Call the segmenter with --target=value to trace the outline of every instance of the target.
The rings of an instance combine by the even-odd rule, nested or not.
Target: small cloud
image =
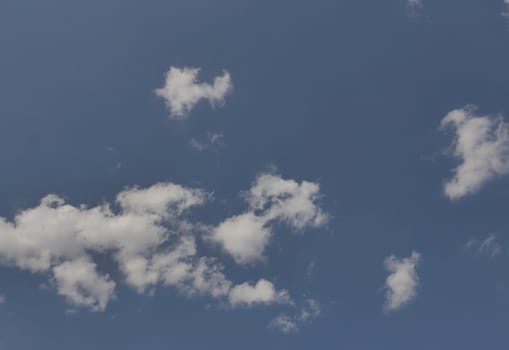
[[[199,151],[204,151],[207,147],[207,145],[201,142],[194,138],[192,138],[189,143],[192,149]]]
[[[284,333],[295,333],[298,331],[298,327],[296,323],[294,318],[291,317],[286,314],[280,314],[272,320],[269,324],[269,328],[280,331]]]
[[[192,138],[189,143],[190,147],[195,150],[200,152],[204,151],[213,147],[220,147],[224,146],[223,140],[224,136],[221,134],[211,133],[209,132],[204,140],[201,141],[195,138]]]
[[[4,304],[6,300],[5,296],[2,294],[0,294],[0,304]]]
[[[272,283],[264,279],[260,279],[254,286],[246,282],[242,284],[233,287],[229,294],[229,301],[232,306],[239,306],[241,305],[248,306],[255,304],[292,303],[287,291],[285,290],[277,291]]]
[[[485,239],[481,241],[477,239],[473,238],[468,240],[465,244],[465,250],[475,250],[478,254],[487,255],[491,257],[494,257],[498,255],[502,252],[502,245],[497,241],[497,237],[492,234]]]
[[[460,164],[454,169],[454,176],[445,183],[444,194],[452,201],[477,192],[490,181],[498,177],[509,174],[509,126],[501,115],[487,115],[481,116],[477,114],[475,106],[467,106],[450,112],[441,120],[440,131],[450,127],[455,134],[448,153],[454,158],[459,160]]]
[[[306,299],[303,305],[295,314],[291,315],[284,313],[280,314],[271,321],[268,326],[270,328],[287,334],[294,333],[298,332],[301,326],[306,323],[310,322],[311,320],[319,317],[321,313],[321,307],[317,300],[313,299]]]
[[[384,262],[386,269],[390,274],[387,278],[385,283],[386,295],[386,299],[384,308],[386,312],[391,312],[397,310],[411,302],[417,295],[417,289],[419,285],[419,280],[416,269],[421,260],[420,254],[414,251],[409,258],[398,258],[393,255],[386,258]]]
[[[212,144],[221,143],[224,137],[224,135],[220,134],[209,133],[208,136],[209,134],[210,143]]]
[[[212,84],[198,82],[197,80],[200,69],[184,67],[184,68],[171,67],[166,74],[165,85],[161,88],[155,90],[156,95],[163,98],[170,113],[170,117],[174,119],[185,119],[191,111],[200,100],[208,100],[212,107],[221,106],[224,102],[225,96],[232,91],[233,87],[230,74],[225,70],[221,76],[215,77]]]

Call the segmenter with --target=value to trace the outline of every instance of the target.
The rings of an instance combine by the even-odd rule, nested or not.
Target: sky
[[[506,349],[509,342],[509,221],[509,1],[499,0],[366,0],[266,1],[228,0],[66,1],[2,0],[0,12],[0,349],[362,349]]]

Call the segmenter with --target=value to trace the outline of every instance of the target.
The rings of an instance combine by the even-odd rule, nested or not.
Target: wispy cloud
[[[487,237],[483,240],[481,240],[474,238],[468,240],[465,244],[465,250],[473,250],[480,254],[487,255],[491,257],[494,257],[498,255],[502,252],[502,245],[498,241],[497,237],[492,234]]]
[[[219,147],[224,145],[223,141],[224,137],[222,134],[214,133],[207,133],[206,138],[203,140],[199,140],[195,138],[192,138],[189,143],[190,147],[195,150],[201,152],[202,152],[213,147]]]
[[[292,315],[285,313],[280,314],[273,319],[269,324],[269,328],[285,333],[294,333],[298,332],[301,326],[320,316],[321,312],[321,307],[317,300],[313,299],[306,299],[303,304],[297,312]]]

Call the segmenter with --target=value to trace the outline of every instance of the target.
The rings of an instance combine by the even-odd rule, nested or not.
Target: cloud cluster
[[[461,162],[455,169],[453,178],[445,183],[444,192],[447,197],[452,200],[461,198],[467,195],[475,193],[481,189],[486,183],[495,178],[509,173],[509,127],[502,116],[487,115],[483,116],[476,115],[476,109],[472,105],[449,112],[440,123],[440,129],[451,128],[456,133],[449,153]]]
[[[0,216],[0,263],[36,273],[48,274],[58,293],[74,306],[88,308],[94,311],[102,311],[115,296],[116,282],[107,274],[100,272],[93,259],[94,253],[111,254],[124,278],[126,283],[141,294],[161,285],[175,288],[182,294],[188,296],[202,295],[220,299],[234,306],[250,306],[254,304],[286,303],[291,300],[286,290],[276,290],[271,282],[261,279],[255,284],[244,283],[236,285],[225,276],[222,265],[216,259],[198,255],[195,233],[202,229],[200,224],[194,224],[186,220],[186,213],[193,207],[204,204],[212,196],[203,190],[188,188],[172,183],[159,183],[147,188],[128,188],[117,195],[114,204],[104,203],[96,207],[76,206],[65,203],[63,198],[52,194],[43,198],[37,206],[19,212],[11,221]]]
[[[234,88],[231,79],[229,72],[224,71],[222,75],[215,77],[212,84],[198,82],[197,80],[200,69],[196,68],[183,68],[171,67],[166,74],[165,85],[161,88],[155,89],[155,94],[165,100],[166,105],[170,112],[170,117],[177,119],[184,119],[188,114],[200,100],[208,100],[212,107],[222,105],[226,96]]]
[[[228,218],[212,230],[210,240],[221,245],[226,252],[232,256],[237,263],[242,264],[254,263],[265,260],[264,251],[269,242],[272,235],[272,224],[276,222],[283,223],[298,231],[302,230],[307,227],[318,227],[324,225],[327,220],[327,216],[320,208],[317,203],[320,193],[319,184],[303,181],[299,183],[291,179],[284,179],[280,176],[268,173],[259,175],[255,182],[245,196],[248,206],[248,210],[241,214]]]
[[[306,299],[303,306],[293,315],[289,315],[285,313],[280,314],[272,320],[269,324],[269,328],[285,333],[294,333],[298,332],[299,328],[304,324],[315,318],[319,317],[321,313],[321,308],[318,302],[314,299]]]
[[[384,262],[386,270],[391,274],[386,278],[385,285],[386,292],[385,311],[388,312],[395,311],[413,300],[417,295],[417,289],[419,285],[419,280],[416,269],[421,260],[420,254],[414,251],[410,257],[400,259],[392,255],[386,258]]]

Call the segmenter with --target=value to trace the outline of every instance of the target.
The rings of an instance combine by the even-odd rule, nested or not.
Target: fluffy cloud
[[[303,306],[294,315],[290,315],[283,313],[274,318],[269,324],[269,328],[280,331],[284,333],[296,333],[302,325],[310,321],[315,318],[319,317],[321,313],[321,308],[318,302],[314,299],[306,299]]]
[[[251,306],[252,304],[263,303],[267,304],[276,302],[281,303],[286,303],[291,302],[287,290],[276,291],[273,284],[267,280],[261,279],[254,286],[249,284],[247,282],[236,286],[230,291],[229,300],[232,305],[244,305]]]
[[[210,240],[219,243],[240,265],[264,260],[264,250],[270,240],[272,233],[271,224],[275,222],[284,223],[298,231],[308,227],[318,227],[324,225],[327,220],[327,216],[320,208],[317,203],[320,189],[318,184],[305,181],[299,183],[294,180],[288,180],[273,174],[261,174],[246,195],[246,200],[249,206],[248,212],[228,218],[213,229]]]
[[[226,71],[220,76],[215,77],[212,84],[196,82],[200,69],[194,68],[183,68],[171,67],[166,74],[166,78],[165,85],[161,88],[155,90],[156,95],[163,98],[172,118],[179,119],[185,118],[198,102],[203,99],[208,100],[212,106],[217,106],[223,104],[226,96],[233,88],[230,74]]]
[[[74,206],[66,203],[61,197],[52,194],[44,197],[37,206],[20,212],[10,221],[0,216],[0,263],[37,273],[48,274],[58,293],[74,306],[88,308],[93,311],[103,311],[115,295],[115,283],[106,273],[100,273],[93,259],[93,253],[106,253],[112,255],[124,277],[126,283],[141,294],[160,285],[176,288],[181,294],[189,297],[206,296],[223,300],[234,306],[291,302],[286,290],[278,291],[271,282],[261,279],[254,286],[247,283],[236,285],[224,275],[223,266],[215,259],[198,255],[195,233],[202,230],[202,224],[192,224],[186,220],[186,212],[191,208],[205,203],[212,196],[207,192],[170,183],[159,183],[144,189],[135,187],[124,190],[117,195],[114,205],[104,203],[96,207]]]
[[[472,239],[468,240],[464,247],[468,250],[472,250],[472,249],[476,250],[480,254],[484,254],[493,257],[501,253],[502,249],[501,244],[497,241],[497,237],[494,235],[489,235],[487,238],[481,241],[477,239]]]
[[[486,183],[495,178],[509,173],[509,128],[502,116],[494,116],[490,115],[482,116],[476,115],[476,107],[469,106],[464,108],[451,111],[443,119],[440,126],[442,130],[449,127],[454,130],[455,136],[451,148],[451,155],[462,162],[455,168],[453,178],[445,182],[444,193],[450,199],[458,199],[467,195],[475,193],[481,189]]]
[[[63,296],[72,304],[78,306],[85,306],[94,311],[103,311],[107,305],[110,299],[114,296],[115,282],[111,281],[107,275],[101,276],[97,273],[95,264],[86,258],[80,258],[75,260],[63,262],[53,268],[53,273],[56,283],[58,294]]]
[[[263,253],[265,248],[268,243],[271,233],[270,229],[265,227],[266,223],[264,219],[257,216],[253,212],[249,212],[229,218],[216,227],[213,232],[212,240],[220,243],[225,250],[234,258],[236,262],[243,264],[258,261],[263,259]]]
[[[400,259],[394,256],[390,256],[385,259],[385,267],[390,274],[385,281],[386,294],[385,311],[390,312],[398,309],[412,301],[417,295],[417,289],[419,285],[419,279],[417,275],[416,268],[421,260],[420,254],[414,251],[409,258]]]

